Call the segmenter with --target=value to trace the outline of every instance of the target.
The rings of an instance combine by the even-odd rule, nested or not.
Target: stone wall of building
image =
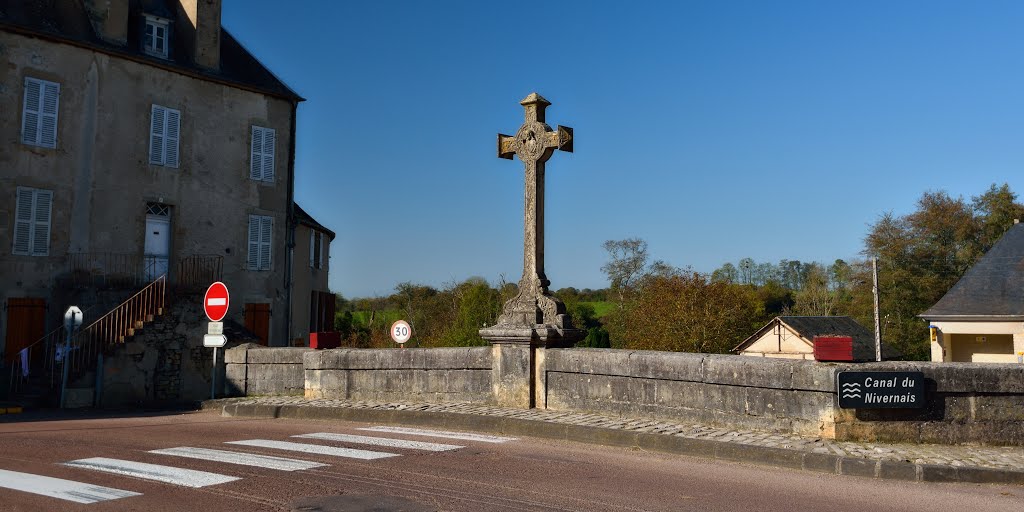
[[[146,325],[133,336],[107,353],[103,360],[98,404],[105,407],[129,406],[143,404],[189,402],[210,398],[210,377],[212,365],[212,349],[204,347],[202,339],[206,331],[206,320],[199,297],[176,297],[169,303],[168,312]],[[95,387],[95,373],[89,372],[71,386],[80,389]]]

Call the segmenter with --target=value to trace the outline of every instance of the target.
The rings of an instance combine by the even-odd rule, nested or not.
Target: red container
[[[310,332],[310,348],[319,349],[329,349],[338,348],[340,345],[340,333],[336,332]]]
[[[813,347],[815,360],[822,361],[850,362],[854,361],[853,352],[853,341],[852,337],[846,336],[815,336],[813,340]]]

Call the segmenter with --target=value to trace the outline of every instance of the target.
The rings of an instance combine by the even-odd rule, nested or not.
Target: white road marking
[[[240,465],[252,466],[284,471],[306,470],[329,465],[316,462],[263,455],[221,450],[191,447],[176,447],[167,449],[153,450],[149,453],[175,456]]]
[[[68,480],[0,469],[0,487],[61,499],[78,503],[87,504],[141,495],[140,493]]]
[[[261,447],[315,454],[369,460],[399,456],[398,454],[335,447],[329,446],[258,439],[235,441],[225,443],[230,444]]]
[[[493,443],[501,443],[518,440],[517,438],[494,436],[480,434],[457,432],[428,430],[402,427],[396,427],[378,426],[380,427],[359,428],[359,430],[423,436],[445,438]]]
[[[229,482],[240,478],[208,472],[123,460],[98,457],[67,462],[63,464],[68,466],[130,476],[184,486],[197,488]]]
[[[464,446],[434,443],[385,438],[331,433],[313,433],[311,434],[295,435],[291,437],[319,439],[348,443],[363,444],[393,448],[402,448],[431,451],[439,452],[464,448]]]
[[[222,306],[227,304],[227,299],[225,298],[211,298],[207,300],[207,305],[212,306]]]

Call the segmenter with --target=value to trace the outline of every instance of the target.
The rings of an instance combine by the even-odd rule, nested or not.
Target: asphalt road
[[[202,511],[285,510],[364,511],[372,510],[519,511],[791,511],[800,510],[857,511],[1024,511],[1024,486],[911,483],[822,474],[575,443],[526,438],[495,442],[362,430],[377,425],[343,422],[223,418],[211,411],[98,418],[49,418],[27,415],[0,419],[0,510],[91,510]],[[250,454],[276,457],[246,461],[256,466],[185,457],[179,454],[219,458]],[[292,436],[321,433],[355,436],[329,439]],[[182,478],[197,488],[150,479],[157,478]],[[177,455],[150,452],[178,447]],[[350,456],[379,457],[382,452],[394,455],[382,458],[358,459]],[[69,499],[102,501],[82,505]],[[139,471],[132,476],[106,471]],[[416,441],[427,445],[397,443],[393,440]]]

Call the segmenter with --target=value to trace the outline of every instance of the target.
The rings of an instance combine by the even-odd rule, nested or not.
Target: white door
[[[147,281],[151,281],[167,273],[170,241],[170,216],[146,215],[146,230],[145,234],[144,259],[145,276]]]

